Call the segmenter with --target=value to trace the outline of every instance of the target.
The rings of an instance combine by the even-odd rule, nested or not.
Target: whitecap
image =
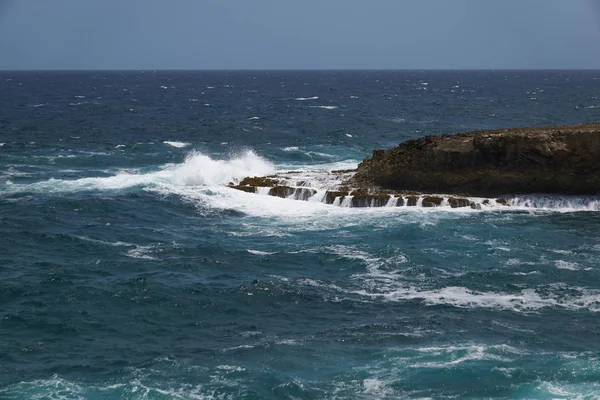
[[[227,160],[217,160],[198,152],[191,152],[181,164],[166,164],[158,171],[147,173],[136,173],[136,170],[125,172],[121,172],[113,176],[105,177],[93,177],[71,180],[53,179],[27,184],[12,185],[11,192],[26,191],[45,192],[50,193],[73,192],[89,190],[120,190],[138,186],[142,186],[149,190],[164,191],[170,193],[178,193],[184,196],[188,195],[205,197],[207,193],[196,190],[198,186],[210,186],[215,192],[222,191],[226,193],[236,192],[247,194],[236,190],[220,186],[233,182],[237,182],[248,176],[266,176],[275,172],[274,166],[250,150]],[[187,190],[191,186],[194,190]],[[214,193],[210,192],[209,197]]]
[[[261,251],[257,250],[247,249],[247,252],[251,254],[258,255],[270,255],[277,254],[273,252],[269,252]]]
[[[163,141],[163,143],[169,145],[173,147],[180,148],[186,147],[190,145],[191,144],[186,142],[172,141]]]
[[[255,116],[248,118],[248,120],[259,120],[260,118],[256,116]]]
[[[230,372],[238,372],[245,371],[245,368],[239,366],[225,365],[219,365],[215,367],[215,369],[220,370],[222,370]]]
[[[320,97],[317,96],[312,96],[314,97],[299,97],[294,99],[294,100],[299,101],[316,100]]]
[[[520,312],[533,311],[545,308],[559,308],[571,310],[586,310],[595,312],[600,311],[600,293],[581,288],[570,288],[574,291],[578,291],[580,295],[572,295],[569,299],[558,293],[555,297],[549,296],[542,296],[533,289],[528,289],[515,293],[482,292],[462,287],[446,287],[439,289],[427,290],[411,287],[400,287],[385,293],[377,292],[370,292],[366,290],[359,290],[350,292],[363,296],[384,299],[390,301],[404,301],[419,300],[428,305],[450,305],[461,308],[481,308],[504,309]]]
[[[135,258],[149,260],[157,260],[157,258],[152,255],[153,247],[154,246],[137,246],[127,251],[126,255],[130,257]]]
[[[363,379],[363,385],[364,393],[371,396],[375,395],[379,397],[386,394],[390,394],[393,392],[388,388],[386,388],[386,382],[375,378],[368,379]]]
[[[591,270],[591,268],[585,268],[581,267],[578,263],[574,262],[571,262],[563,260],[556,260],[555,263],[556,268],[559,269],[575,271],[584,270]]]
[[[253,345],[238,345],[240,346],[236,346],[223,349],[223,351],[228,352],[226,351],[231,351],[243,349],[251,349],[256,347]]]
[[[319,106],[309,106],[312,108],[318,108],[330,110],[333,110],[338,108],[338,106],[325,106],[321,105]]]

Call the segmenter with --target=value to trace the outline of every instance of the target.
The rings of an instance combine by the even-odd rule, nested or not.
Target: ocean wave
[[[312,97],[299,97],[294,99],[294,100],[299,101],[316,100],[320,98],[318,96],[314,96]]]
[[[209,381],[204,384],[194,384],[183,382],[179,383],[166,381],[162,382],[152,382],[145,372],[139,377],[132,377],[127,381],[115,383],[111,382],[101,383],[87,383],[68,380],[56,375],[49,379],[42,379],[19,383],[0,389],[0,394],[5,395],[7,399],[80,399],[100,398],[107,399],[120,399],[124,398],[133,399],[204,399],[208,400],[215,399],[234,399],[239,390],[230,387],[235,385],[233,381],[224,386],[221,391],[229,386],[229,394],[215,396],[216,389],[225,384],[223,377],[213,376],[214,383]],[[215,373],[227,374],[244,372],[243,369],[236,370],[216,369]],[[216,378],[222,378],[219,383]]]
[[[309,106],[312,108],[318,108],[330,110],[333,110],[338,108],[338,106],[331,106],[319,105],[317,106]]]
[[[172,141],[163,141],[163,143],[173,147],[180,148],[186,147],[190,145],[191,144],[186,142]]]
[[[264,176],[275,172],[274,166],[250,150],[240,155],[227,160],[217,160],[198,152],[191,152],[182,164],[175,164],[163,166],[161,170],[149,173],[128,173],[124,172],[110,177],[94,177],[71,180],[53,179],[27,184],[18,184],[6,185],[0,189],[0,194],[5,193],[37,192],[54,193],[71,192],[97,190],[121,190],[136,187],[152,188],[158,186],[170,188],[170,192],[177,193],[180,188],[187,187],[224,185],[233,181],[238,181],[247,176]]]
[[[274,252],[268,252],[256,250],[248,249],[247,252],[251,254],[258,255],[262,255],[260,256],[266,255],[270,255],[277,254]]]
[[[334,158],[337,156],[327,153],[309,150],[304,150],[296,146],[289,146],[281,148],[282,151],[290,153],[300,153],[305,155],[311,158],[315,157],[328,158]],[[303,166],[299,168],[310,168],[315,169],[314,165],[310,166]],[[354,161],[353,164],[354,166]]]
[[[128,251],[127,251],[126,255],[132,258],[142,259],[149,260],[159,260],[154,254],[156,250],[155,246],[149,245],[151,246],[136,246]]]
[[[453,286],[430,290],[413,287],[401,287],[389,292],[382,292],[370,291],[365,289],[349,291],[351,293],[370,298],[398,302],[418,300],[427,305],[448,305],[460,308],[485,308],[511,310],[517,312],[529,312],[547,308],[555,308],[576,311],[582,310],[596,312],[600,311],[600,292],[582,288],[570,288],[572,292],[578,292],[577,295],[564,296],[559,293],[548,296],[542,296],[534,289],[526,289],[515,293],[483,292],[469,289],[465,287],[459,287]]]

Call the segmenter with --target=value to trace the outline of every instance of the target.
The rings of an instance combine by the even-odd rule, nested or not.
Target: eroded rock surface
[[[429,137],[407,141],[389,150],[374,150],[372,158],[367,158],[358,166],[356,174],[347,182],[355,187],[378,187],[384,190],[415,190],[432,193],[454,193],[490,197],[505,194],[539,193],[558,194],[600,194],[600,124],[570,126],[508,129]],[[450,203],[455,207],[464,206],[465,202],[456,200]]]

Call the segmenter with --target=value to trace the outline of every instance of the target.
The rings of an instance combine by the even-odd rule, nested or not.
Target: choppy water
[[[595,122],[600,120],[600,73],[594,72],[260,72],[0,73],[0,399],[217,399],[578,398],[600,398],[600,215],[576,198],[526,200],[506,210],[465,210],[410,208],[357,209],[250,194],[228,188],[224,185],[249,175],[262,175],[287,170],[324,170],[352,168],[375,148],[385,148],[422,135],[504,127]]]

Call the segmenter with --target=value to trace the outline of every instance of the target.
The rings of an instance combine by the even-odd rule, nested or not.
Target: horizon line
[[[303,69],[295,68],[285,68],[279,69],[275,68],[257,69],[252,68],[246,69],[239,68],[229,69],[186,69],[168,68],[124,69],[88,69],[86,68],[78,69],[4,69],[0,68],[0,73],[31,72],[488,72],[501,71],[520,72],[543,71],[564,71],[593,72],[600,71],[600,68],[396,68],[307,68]]]

